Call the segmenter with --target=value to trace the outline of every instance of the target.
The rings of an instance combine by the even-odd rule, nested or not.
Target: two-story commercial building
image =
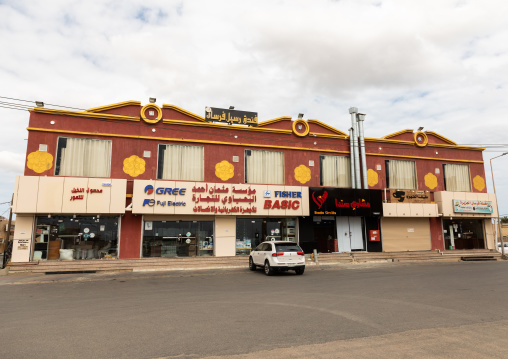
[[[37,107],[30,111],[25,173],[16,180],[13,208],[16,218],[15,241],[12,260],[18,262],[43,260],[193,256],[227,256],[244,255],[263,240],[281,239],[298,241],[306,252],[392,251],[495,248],[490,219],[497,216],[494,196],[486,192],[482,148],[461,146],[435,132],[405,130],[379,138],[364,138],[363,133],[363,116],[350,108],[352,128],[348,134],[317,120],[285,117],[259,122],[256,113],[206,107],[202,117],[172,105],[142,104],[136,100],[80,111],[55,110]]]

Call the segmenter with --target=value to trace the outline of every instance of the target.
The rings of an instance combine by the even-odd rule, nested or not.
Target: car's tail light
[[[304,255],[304,252],[297,252],[297,255]]]
[[[282,252],[278,252],[276,253],[272,253],[272,257],[275,257],[284,255],[284,253]]]

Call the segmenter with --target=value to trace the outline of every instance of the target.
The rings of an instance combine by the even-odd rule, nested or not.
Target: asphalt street
[[[314,358],[508,358],[508,261],[409,264],[392,263],[353,265],[307,270],[302,277],[289,272],[267,278],[262,271],[251,272],[247,269],[187,272],[5,276],[0,278],[0,358]]]

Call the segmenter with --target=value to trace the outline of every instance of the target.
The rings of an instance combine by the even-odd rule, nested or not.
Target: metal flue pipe
[[[367,166],[365,149],[364,130],[363,121],[364,123],[365,114],[357,114],[357,118],[359,131],[359,143],[360,147],[361,165],[361,169],[363,181],[363,187],[364,189],[368,189],[368,185]]]
[[[349,129],[350,149],[350,166],[351,182],[351,186],[354,190],[355,186],[355,177],[354,158],[354,148],[352,136],[353,136],[353,128],[351,128]]]
[[[357,116],[358,110],[356,107],[352,107],[348,110],[351,115],[352,125],[353,147],[353,152],[352,156],[351,161],[354,161],[354,168],[356,183],[353,187],[354,188],[362,189],[361,188],[360,165],[360,161],[358,147],[358,137]]]

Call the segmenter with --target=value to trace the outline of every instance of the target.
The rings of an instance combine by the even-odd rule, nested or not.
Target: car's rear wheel
[[[271,276],[273,274],[273,270],[268,261],[265,261],[264,267],[264,271],[267,276]]]
[[[295,272],[297,275],[302,275],[304,273],[305,269],[305,267],[299,267],[301,268],[297,268],[296,267]]]
[[[255,271],[256,270],[256,266],[253,261],[252,257],[249,257],[249,268],[251,271]]]

